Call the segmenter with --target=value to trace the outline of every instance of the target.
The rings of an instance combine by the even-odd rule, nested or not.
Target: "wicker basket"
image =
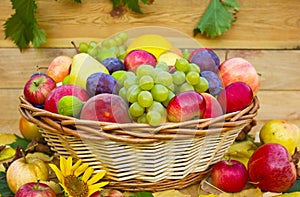
[[[107,171],[106,179],[110,181],[109,187],[122,190],[131,191],[160,191],[168,189],[181,189],[198,182],[206,176],[213,164],[220,160],[229,147],[234,141],[237,136],[245,126],[250,125],[257,113],[259,107],[259,103],[256,97],[251,105],[241,111],[235,112],[211,119],[200,119],[176,123],[165,123],[157,127],[152,127],[147,124],[140,124],[134,123],[122,124],[82,120],[56,114],[34,107],[20,95],[20,101],[19,110],[22,116],[28,120],[35,123],[39,126],[41,132],[51,149],[58,155],[80,158],[94,168],[96,172],[102,169]]]

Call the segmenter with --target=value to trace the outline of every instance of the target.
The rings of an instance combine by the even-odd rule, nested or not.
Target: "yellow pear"
[[[282,145],[287,149],[291,156],[294,152],[296,147],[300,148],[300,128],[296,125],[288,121],[284,120],[270,120],[264,124],[260,131],[259,136],[262,143],[278,143]]]
[[[106,67],[94,58],[88,54],[86,53],[80,53],[73,56],[72,64],[70,73],[69,78],[69,83],[75,85],[79,86],[82,88],[86,90],[86,82],[88,77],[92,74],[98,72],[109,74],[109,72]]]

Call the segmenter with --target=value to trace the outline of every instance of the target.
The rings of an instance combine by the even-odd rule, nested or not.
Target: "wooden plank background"
[[[143,15],[135,14],[128,11],[121,18],[112,18],[109,14],[112,6],[109,0],[83,0],[83,4],[77,4],[69,0],[36,0],[38,6],[37,15],[39,25],[47,31],[47,43],[42,45],[39,49],[30,48],[21,53],[11,40],[5,38],[3,25],[13,11],[9,0],[2,0],[0,4],[0,49],[0,132],[10,132],[19,134],[18,124],[19,114],[17,109],[18,105],[18,96],[22,94],[23,87],[26,81],[35,70],[37,65],[42,66],[48,66],[51,60],[58,55],[74,55],[75,51],[70,43],[72,40],[76,42],[94,40],[99,42],[111,35],[121,31],[137,27],[152,26],[158,26],[165,27],[180,31],[187,36],[193,37],[193,30],[208,4],[209,0],[191,0],[187,1],[175,0],[157,0],[151,5],[142,5]],[[237,20],[229,31],[214,40],[198,34],[194,39],[203,46],[214,49],[222,61],[226,58],[224,53],[228,52],[228,57],[243,57],[252,63],[260,74],[261,86],[258,96],[260,101],[260,109],[257,117],[258,125],[252,129],[256,133],[266,121],[274,119],[285,119],[293,122],[300,126],[300,18],[300,0],[266,0],[262,1],[254,0],[238,0],[241,4]],[[178,38],[173,38],[179,48],[184,43]],[[196,187],[187,189],[187,192],[195,196]]]

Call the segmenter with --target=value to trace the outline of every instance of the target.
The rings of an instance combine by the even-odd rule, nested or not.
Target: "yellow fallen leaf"
[[[32,153],[28,153],[26,156],[26,159],[32,158],[36,158],[41,160],[45,162],[51,162],[53,160],[53,156],[50,156],[44,153],[40,152],[36,152]]]
[[[218,197],[218,195],[214,194],[201,194],[197,197]]]
[[[15,156],[16,150],[10,147],[6,147],[5,149],[0,152],[0,161],[2,161],[13,158]]]
[[[177,190],[168,190],[164,191],[158,192],[153,193],[153,196],[156,197],[190,197],[190,195],[184,194],[180,192]]]
[[[57,194],[61,194],[62,192],[61,187],[56,182],[52,181],[42,181],[40,182],[46,184]]]
[[[6,170],[3,164],[0,164],[0,172],[5,172]],[[0,195],[0,197],[1,197],[1,196]]]
[[[3,145],[7,145],[12,143],[16,141],[17,138],[16,135],[9,133],[0,133],[0,146]]]
[[[242,192],[232,193],[223,193],[219,194],[219,197],[261,197],[263,194],[259,188],[249,188],[251,189],[247,189],[240,191]]]
[[[290,192],[292,193],[287,193],[275,196],[278,197],[299,197],[300,196],[300,192]]]

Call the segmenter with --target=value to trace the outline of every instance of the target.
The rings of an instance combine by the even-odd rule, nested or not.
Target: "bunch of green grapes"
[[[119,92],[119,96],[130,103],[129,112],[132,118],[139,123],[147,123],[153,126],[156,126],[163,122],[167,121],[167,115],[166,108],[169,102],[175,95],[173,91],[174,87],[172,74],[169,73],[169,69],[167,63],[158,63],[155,68],[153,66],[144,64],[138,67],[135,73],[127,71],[117,71],[112,74],[118,81],[118,83],[122,86]]]
[[[107,58],[111,57],[115,57],[121,59],[125,58],[126,52],[126,43],[128,39],[128,35],[127,32],[120,32],[114,36],[106,39],[101,42],[101,44],[98,44],[98,43],[94,41],[90,41],[89,43],[85,42],[81,42],[79,45],[79,50],[84,53],[87,53],[101,62],[102,61]]]
[[[187,59],[183,58],[176,60],[175,65],[176,71],[172,74],[174,86],[174,90],[175,94],[177,94],[181,92],[190,91],[195,91],[201,93],[207,91],[209,87],[209,83],[206,79],[206,78],[200,76],[200,70],[199,66],[193,63],[189,63]]]

